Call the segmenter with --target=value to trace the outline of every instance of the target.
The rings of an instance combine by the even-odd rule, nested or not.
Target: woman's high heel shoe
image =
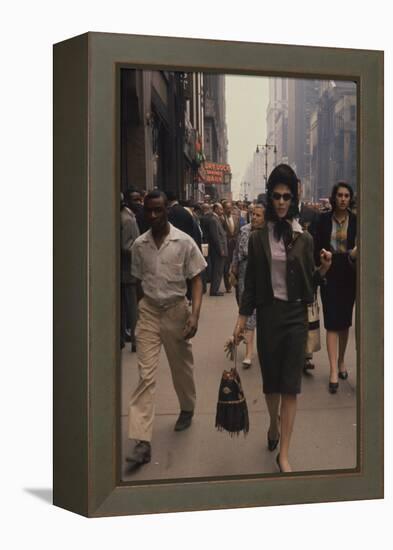
[[[347,371],[343,371],[338,373],[338,377],[343,380],[346,380],[348,377],[348,373]]]
[[[269,436],[269,432],[268,431],[267,437],[268,443],[268,447],[269,451],[273,451],[277,448],[279,441],[280,437],[279,435],[277,439],[270,439]]]
[[[339,386],[338,382],[336,383],[329,382],[329,392],[332,394],[336,394]]]
[[[280,435],[278,432],[278,438],[276,439],[270,439],[269,436],[269,429],[267,433],[268,447],[269,451],[274,451],[277,447],[280,439]],[[278,426],[280,423],[280,415],[277,416],[277,420]]]

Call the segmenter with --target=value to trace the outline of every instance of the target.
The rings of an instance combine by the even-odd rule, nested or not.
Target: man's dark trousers
[[[210,260],[210,264],[211,268],[210,277],[211,281],[210,290],[210,294],[216,294],[219,292],[220,286],[223,276],[224,268],[226,257],[218,255],[213,249],[209,254]]]

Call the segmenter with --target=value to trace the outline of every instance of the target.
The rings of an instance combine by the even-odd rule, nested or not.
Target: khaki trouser
[[[139,380],[138,385],[131,398],[129,405],[128,428],[128,438],[133,439],[151,441],[155,409],[154,398],[156,383],[156,371],[158,367],[161,344],[163,344],[168,360],[171,371],[173,384],[180,404],[180,409],[184,411],[194,411],[196,396],[193,372],[193,362],[192,347],[190,341],[184,340],[183,333],[186,321],[190,313],[185,299],[181,299],[169,307],[163,308],[154,304],[146,298],[142,298],[138,305],[138,319],[135,332],[139,374]]]

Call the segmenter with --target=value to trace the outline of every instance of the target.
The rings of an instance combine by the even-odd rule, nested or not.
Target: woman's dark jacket
[[[331,245],[332,221],[333,211],[321,214],[317,223],[314,237],[315,247],[315,262],[318,266],[320,262],[319,257],[320,252],[323,248],[328,251],[331,251]],[[346,255],[348,256],[350,251],[354,248],[356,237],[356,216],[351,212],[349,212],[348,228],[347,235],[347,251]]]
[[[239,314],[249,316],[257,306],[265,305],[271,303],[274,297],[271,279],[271,255],[267,225],[262,228],[251,233],[248,248],[248,262],[245,277],[245,286],[239,310]],[[315,268],[313,246],[313,240],[310,234],[306,232],[300,233],[294,231],[294,241],[287,249],[287,285],[288,301],[300,301],[307,303],[313,303],[316,286],[324,280]]]

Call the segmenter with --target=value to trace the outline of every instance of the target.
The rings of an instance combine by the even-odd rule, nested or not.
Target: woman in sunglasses
[[[330,366],[329,389],[330,393],[335,394],[338,388],[338,378],[345,380],[348,376],[344,360],[348,340],[349,328],[352,323],[352,316],[356,293],[356,271],[355,267],[357,254],[356,239],[356,217],[350,210],[353,203],[353,191],[350,185],[340,180],[333,188],[330,199],[332,210],[321,215],[318,221],[315,234],[315,248],[316,254],[323,248],[332,252],[332,266],[326,278],[327,284],[321,287],[321,295],[326,333],[326,342]]]
[[[275,451],[280,441],[280,451],[276,459],[280,472],[292,472],[289,460],[289,446],[296,413],[297,395],[300,391],[308,326],[307,313],[307,304],[313,302],[316,286],[322,281],[331,264],[331,253],[322,249],[320,255],[320,266],[317,270],[314,263],[313,240],[310,234],[304,231],[296,219],[298,215],[298,187],[296,174],[289,165],[279,164],[270,175],[267,184],[267,204],[265,214],[265,227],[252,233],[249,240],[248,261],[245,278],[245,286],[239,310],[239,315],[234,332],[234,340],[237,345],[242,338],[247,318],[256,307],[257,314],[257,348],[262,373],[263,389],[271,421],[267,433],[268,450]]]

